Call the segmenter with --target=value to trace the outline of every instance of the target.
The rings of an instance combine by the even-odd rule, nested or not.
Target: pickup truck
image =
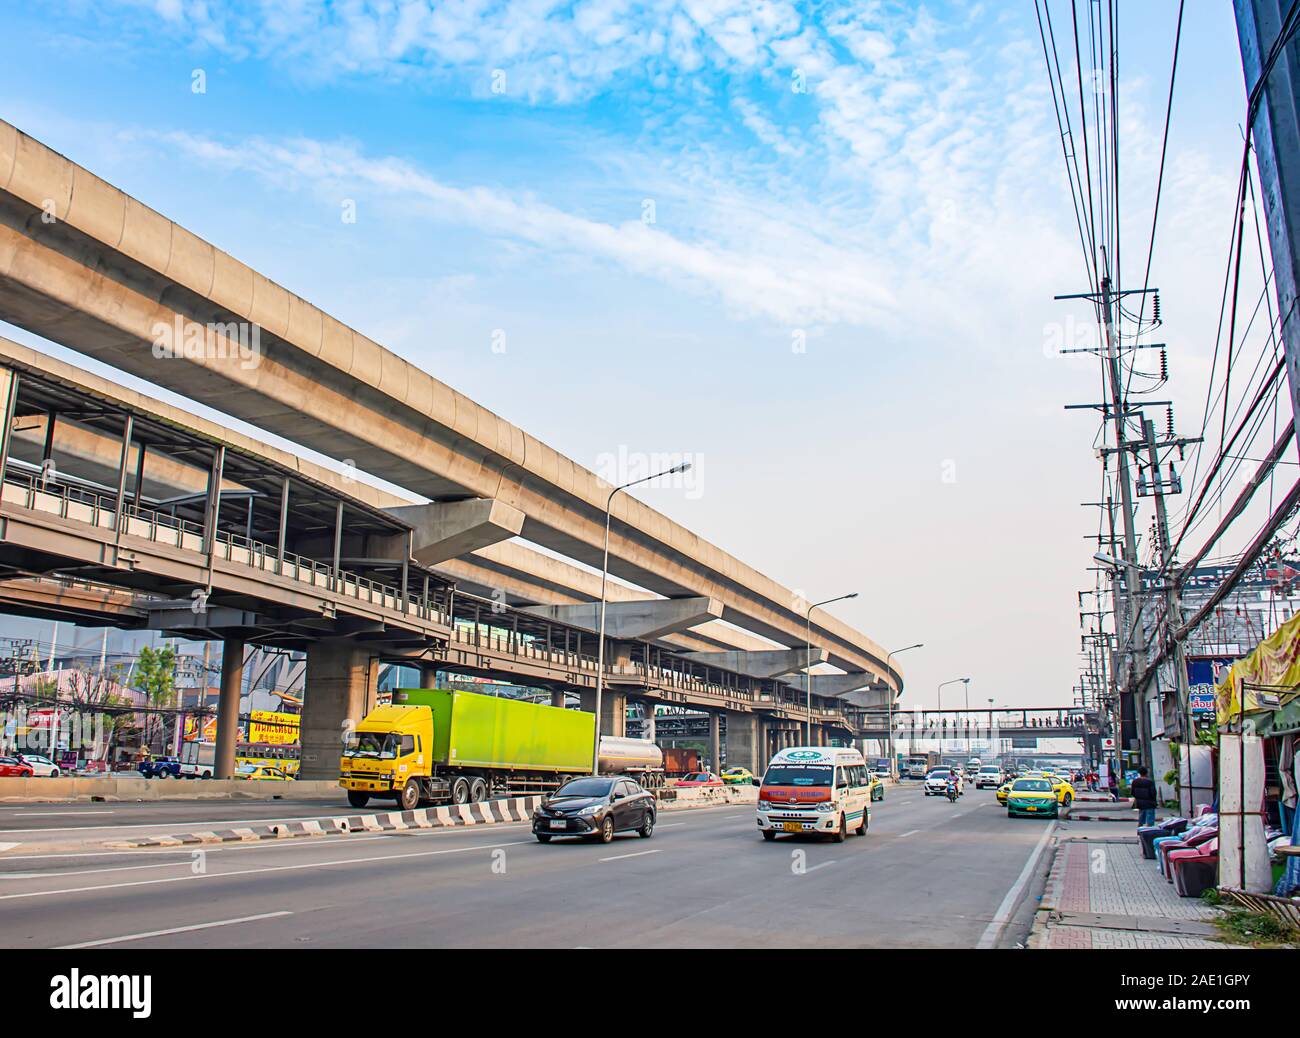
[[[141,761],[137,768],[143,777],[160,779],[169,778],[179,778],[181,774],[181,763],[178,757],[171,756],[165,756]]]

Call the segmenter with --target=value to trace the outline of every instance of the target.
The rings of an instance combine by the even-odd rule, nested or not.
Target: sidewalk
[[[1228,947],[1212,938],[1219,932],[1208,922],[1217,914],[1215,909],[1194,898],[1181,898],[1157,870],[1155,861],[1143,859],[1137,836],[1118,832],[1110,826],[1096,826],[1095,835],[1078,832],[1092,828],[1087,823],[1060,831],[1054,861],[1027,945],[1034,949],[1088,948],[1207,949]]]

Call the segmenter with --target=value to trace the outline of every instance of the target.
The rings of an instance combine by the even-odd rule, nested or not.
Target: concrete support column
[[[600,734],[605,735],[623,737],[626,733],[626,714],[627,698],[626,694],[605,688],[602,693]],[[595,689],[585,689],[580,692],[580,709],[590,713],[595,713]]]
[[[721,769],[721,752],[720,713],[711,711],[709,715],[710,767],[715,772]]]
[[[420,688],[425,689],[434,689],[438,687],[437,680],[437,668],[431,665],[423,664],[419,666],[420,678]]]
[[[551,693],[551,706],[559,708],[565,708],[566,704],[566,694],[564,690],[555,689]]]
[[[301,726],[302,754],[300,777],[304,779],[327,780],[337,778],[345,728],[356,724],[373,705],[377,685],[378,661],[371,658],[368,648],[349,638],[330,638],[309,645],[307,653],[304,698]]]
[[[642,734],[643,738],[654,741],[656,737],[656,723],[655,712],[656,704],[654,700],[642,700],[644,715],[644,722],[642,730]]]
[[[726,745],[728,766],[743,766],[758,775],[766,761],[758,762],[759,752],[758,720],[753,714],[735,711],[728,711]]]
[[[223,648],[217,716],[217,732],[214,762],[214,777],[218,779],[230,779],[234,775],[238,734],[239,710],[242,682],[245,642],[241,639],[226,639],[223,643]]]

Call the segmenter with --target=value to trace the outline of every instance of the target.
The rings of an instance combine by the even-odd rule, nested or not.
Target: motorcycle
[[[956,804],[959,794],[956,782],[948,782],[946,789],[946,794],[949,801]]]

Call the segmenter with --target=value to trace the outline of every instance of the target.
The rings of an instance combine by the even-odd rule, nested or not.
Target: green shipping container
[[[429,706],[433,717],[433,757],[441,765],[561,773],[582,773],[591,771],[595,719],[592,713],[461,691],[442,689],[398,689],[393,692],[393,705]]]

